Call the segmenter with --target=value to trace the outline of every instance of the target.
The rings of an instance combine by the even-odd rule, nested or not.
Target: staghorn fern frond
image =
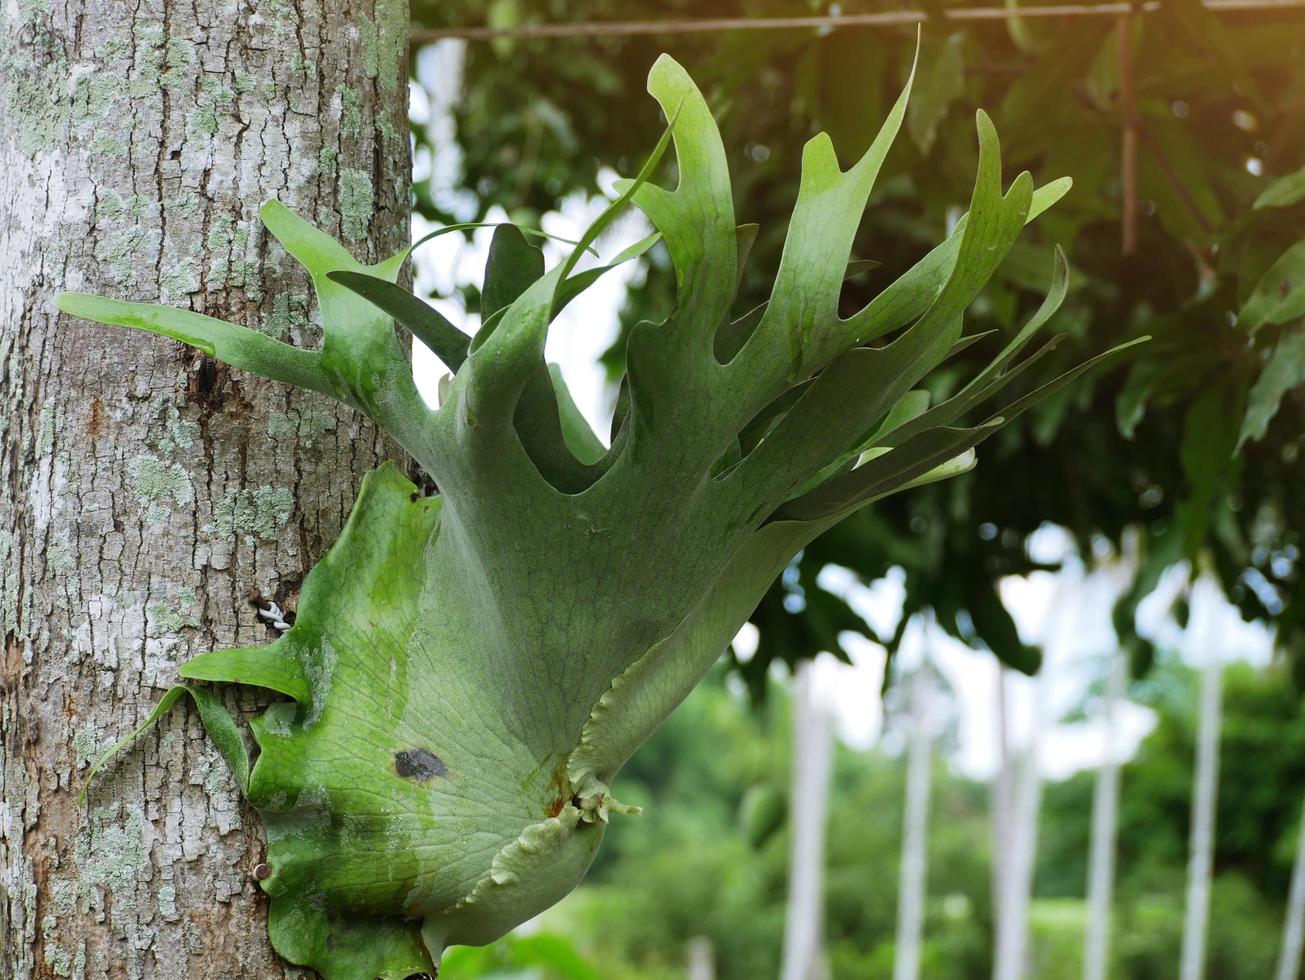
[[[877,173],[902,123],[910,82],[865,156],[844,172],[824,134],[805,147],[801,188],[772,294],[766,307],[731,323],[737,282],[756,228],[737,225],[723,147],[708,106],[681,66],[665,56],[650,71],[649,88],[672,124],[645,167],[561,265],[546,271],[542,254],[512,225],[496,228],[484,278],[482,324],[472,338],[394,282],[409,250],[375,266],[361,266],[335,241],[273,201],[261,211],[268,229],[313,275],[325,336],[320,350],[308,351],[198,314],[69,293],[58,300],[65,313],[178,338],[236,367],[330,395],[372,417],[437,480],[440,497],[424,497],[391,465],[369,475],[342,536],[304,582],[295,626],[267,648],[207,652],[182,667],[184,678],[256,686],[286,695],[252,725],[260,753],[248,776],[248,796],[267,826],[271,939],[286,958],[342,980],[433,972],[447,943],[487,943],[567,894],[590,864],[614,804],[608,788],[622,764],[703,677],[788,561],[819,533],[873,500],[971,468],[977,444],[1041,396],[1069,382],[1099,358],[1006,405],[999,396],[1041,353],[1015,360],[1064,299],[1068,268],[1058,250],[1046,303],[995,360],[949,400],[931,407],[918,382],[972,339],[962,336],[963,315],[1027,223],[1066,193],[1067,179],[1037,189],[1026,172],[1003,192],[998,138],[987,116],[978,114],[979,166],[969,212],[950,237],[851,318],[836,310],[850,248]],[[610,448],[589,430],[543,353],[549,326],[561,308],[607,268],[575,272],[575,262],[627,200],[643,210],[659,232],[617,257],[621,262],[664,240],[677,274],[677,302],[665,323],[640,323],[628,340],[628,369]],[[439,354],[454,375],[438,410],[420,399],[391,317]],[[649,179],[672,138],[678,160],[678,186],[667,190]]]

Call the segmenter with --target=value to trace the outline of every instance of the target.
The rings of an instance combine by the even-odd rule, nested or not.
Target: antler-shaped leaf
[[[988,117],[978,114],[979,166],[969,211],[951,236],[857,314],[841,320],[836,303],[860,217],[904,114],[910,81],[866,155],[844,172],[824,135],[806,145],[799,198],[768,304],[730,323],[729,317],[756,227],[736,225],[724,148],[705,101],[681,67],[663,56],[648,81],[670,124],[646,166],[554,269],[515,227],[496,228],[486,266],[479,328],[473,337],[395,283],[409,249],[376,266],[359,265],[341,245],[273,202],[262,211],[269,229],[312,274],[322,316],[323,346],[312,352],[194,313],[65,294],[62,310],[179,339],[242,368],[329,394],[375,418],[437,479],[440,497],[424,497],[390,465],[368,476],[344,533],[305,581],[294,626],[269,648],[209,652],[182,667],[186,679],[252,685],[293,699],[270,706],[253,727],[261,751],[247,778],[248,795],[267,823],[271,938],[284,956],[342,980],[431,972],[445,943],[486,943],[566,894],[591,861],[614,803],[608,790],[620,766],[703,676],[789,560],[825,529],[878,497],[970,469],[977,443],[1100,360],[1096,357],[975,424],[959,424],[1036,364],[1043,351],[1015,360],[1065,298],[1068,266],[1058,252],[1045,303],[994,360],[950,398],[932,407],[920,383],[935,366],[980,338],[961,336],[964,316],[1025,225],[1068,189],[1065,181],[1039,189],[1022,173],[1003,195],[998,140]],[[612,265],[577,271],[579,259],[627,202],[642,208],[658,232],[616,257],[625,262],[663,240],[676,270],[677,303],[665,321],[632,330],[613,441],[604,447],[585,422],[543,350],[557,312]],[[437,410],[420,401],[390,317],[438,354],[453,374]],[[679,170],[673,191],[652,183],[658,161],[673,139]],[[226,747],[231,728],[201,700]]]

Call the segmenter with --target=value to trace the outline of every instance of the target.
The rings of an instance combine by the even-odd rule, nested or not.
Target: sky
[[[958,772],[979,780],[990,777],[1001,760],[997,686],[1004,678],[1009,744],[1017,751],[1035,744],[1040,773],[1055,780],[1100,763],[1108,752],[1129,759],[1155,722],[1151,710],[1129,701],[1120,706],[1110,729],[1101,720],[1099,699],[1089,698],[1117,653],[1109,611],[1129,578],[1124,562],[1094,560],[1089,568],[1069,548],[1067,534],[1048,526],[1034,536],[1029,547],[1040,562],[1063,562],[1061,572],[1006,578],[1000,592],[1026,643],[1043,646],[1044,668],[1036,679],[1001,670],[992,654],[971,648],[919,619],[908,627],[900,654],[904,666],[919,663],[926,654],[952,689],[946,709],[958,735],[949,761]],[[608,433],[615,395],[596,359],[616,338],[625,290],[644,273],[638,260],[611,271],[569,305],[551,326],[545,357],[560,368],[579,408],[599,435]],[[1176,651],[1188,662],[1202,667],[1211,659],[1268,662],[1273,638],[1262,626],[1243,622],[1216,589],[1196,585],[1186,631],[1169,614],[1175,598],[1188,585],[1187,571],[1174,568],[1139,611],[1139,630],[1160,646]],[[440,153],[419,152],[414,162],[415,179],[431,178],[434,196],[450,212],[472,218],[475,201],[466,194],[450,109],[458,95],[462,47],[455,41],[421,48],[411,102],[414,125],[426,124]],[[839,737],[850,746],[900,751],[900,740],[885,732],[881,691],[886,651],[864,638],[845,634],[851,667],[823,654],[817,663],[816,690],[833,715]],[[414,259],[417,292],[468,333],[476,331],[478,317],[466,313],[457,297],[458,285],[480,280],[493,229],[476,230],[470,242],[461,234],[444,235],[421,247]],[[899,617],[904,593],[900,574],[866,585],[844,569],[828,568],[820,584],[841,595],[881,634],[891,634]],[[616,174],[607,172],[590,194],[576,193],[540,220],[543,232],[576,240],[602,210]],[[607,259],[652,231],[642,216],[632,210],[597,241],[599,253]],[[443,367],[430,351],[415,343],[414,364],[419,389],[433,404]],[[756,648],[756,630],[748,625],[735,642],[741,656]],[[543,248],[550,267],[570,252],[566,246],[549,240]],[[414,216],[414,239],[437,227]],[[489,214],[491,223],[508,220],[502,212]],[[596,263],[588,256],[578,268]]]

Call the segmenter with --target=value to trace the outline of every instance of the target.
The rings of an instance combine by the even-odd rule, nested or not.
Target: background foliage
[[[668,980],[683,977],[685,940],[702,934],[712,939],[720,980],[744,980],[773,974],[780,955],[788,841],[784,821],[759,837],[751,833],[748,802],[759,787],[778,790],[788,774],[787,701],[777,689],[761,713],[746,709],[717,670],[624,771],[618,791],[649,809],[611,839],[586,883],[543,921],[544,933],[481,950],[456,949],[445,959],[449,974],[465,977],[610,978],[614,980]],[[1216,852],[1209,976],[1213,980],[1255,980],[1272,975],[1299,817],[1299,800],[1280,788],[1305,782],[1305,734],[1300,708],[1280,674],[1239,666],[1229,669]],[[1176,977],[1181,939],[1183,890],[1196,722],[1192,704],[1198,676],[1167,656],[1136,694],[1157,711],[1158,723],[1137,757],[1124,768],[1114,959],[1109,975],[1150,980]],[[888,980],[892,975],[904,767],[900,758],[842,748],[837,759],[829,831],[827,926],[831,970],[835,980]],[[978,979],[991,976],[991,912],[986,787],[955,774],[940,762],[935,768],[922,976]],[[1032,919],[1034,974],[1042,980],[1080,978],[1092,775],[1085,773],[1046,787]]]
[[[856,309],[942,237],[962,200],[976,157],[968,117],[984,106],[998,123],[1009,174],[1028,168],[1043,180],[1069,174],[1076,188],[1014,251],[970,315],[969,330],[1008,332],[1037,306],[1053,241],[1068,251],[1077,276],[1056,325],[1070,336],[1045,366],[1048,375],[1122,340],[1148,332],[1156,338],[1127,363],[1055,398],[988,443],[976,473],[875,506],[812,547],[758,613],[757,623],[781,637],[740,669],[760,694],[769,663],[838,648],[837,630],[870,628],[815,582],[821,566],[834,561],[870,581],[895,564],[907,571],[908,611],[931,605],[945,629],[1025,671],[1037,668],[1037,652],[1024,646],[994,590],[998,577],[1030,570],[1024,539],[1044,520],[1070,528],[1085,553],[1138,532],[1142,571],[1116,622],[1142,670],[1152,651],[1133,635],[1133,607],[1172,563],[1208,552],[1224,588],[1247,616],[1274,619],[1284,650],[1301,646],[1305,598],[1296,534],[1305,506],[1291,475],[1300,455],[1305,328],[1305,143],[1305,38],[1288,12],[1213,16],[1195,0],[1178,0],[1134,21],[1129,48],[1136,78],[1133,105],[1120,96],[1120,47],[1113,19],[1076,17],[927,26],[908,132],[886,162],[854,251],[884,267],[848,283],[846,305]],[[469,43],[462,99],[454,106],[458,141],[475,214],[443,213],[429,187],[418,187],[419,210],[434,220],[479,217],[495,205],[526,223],[576,190],[592,191],[601,167],[632,173],[659,125],[642,91],[647,65],[667,49],[693,73],[718,109],[735,172],[738,219],[762,225],[743,293],[759,302],[782,243],[805,139],[829,130],[845,164],[869,144],[910,65],[914,27]],[[422,26],[717,16],[777,16],[825,11],[808,3],[765,0],[712,4],[497,0],[490,4],[416,2],[413,17]],[[1134,118],[1139,136],[1137,249],[1120,254],[1120,125]],[[622,317],[627,325],[664,316],[673,298],[669,264],[655,252]],[[881,8],[863,3],[842,7],[846,14]]]

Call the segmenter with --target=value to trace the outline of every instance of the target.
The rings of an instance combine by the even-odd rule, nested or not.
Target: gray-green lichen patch
[[[71,112],[70,100],[66,94],[69,74],[66,58],[59,51],[44,49],[39,53],[48,58],[42,63],[38,62],[35,50],[20,47],[6,51],[5,64],[7,79],[4,95],[5,113],[10,128],[16,135],[21,152],[31,158],[57,145],[60,135],[69,123]]]
[[[401,54],[408,27],[408,0],[376,0],[374,20],[364,15],[360,17],[362,51],[364,71],[368,77],[376,79],[383,90],[392,92],[398,87]]]
[[[217,111],[210,105],[202,105],[187,113],[185,119],[185,131],[188,138],[199,139],[215,136],[219,130],[219,121]]]
[[[176,903],[177,893],[175,885],[169,884],[162,884],[157,891],[157,900],[160,913],[167,921],[174,921],[177,915],[177,907]]]
[[[401,148],[401,141],[405,138],[394,125],[386,114],[382,113],[377,119],[377,128],[381,136],[383,153],[399,153]]]
[[[170,452],[178,448],[185,450],[191,449],[200,433],[200,425],[192,420],[183,418],[175,405],[169,403],[166,407],[166,423],[167,437],[160,439],[158,445],[161,451]]]
[[[199,625],[195,589],[186,587],[179,590],[175,604],[161,601],[150,604],[147,608],[147,636],[157,637],[179,633],[184,628],[197,628]]]
[[[339,154],[336,148],[327,146],[323,148],[319,154],[319,172],[324,176],[330,179],[334,179],[337,171],[338,158]]]
[[[221,536],[227,537],[242,533],[251,544],[254,539],[275,540],[286,525],[294,505],[293,493],[286,487],[263,486],[256,489],[229,490],[216,505],[211,530]]]
[[[46,569],[56,574],[64,574],[70,572],[77,567],[78,560],[70,543],[68,530],[55,531],[45,553]],[[4,562],[4,557],[0,554],[0,563]]]
[[[52,882],[48,895],[44,896],[48,913],[42,917],[41,927],[44,963],[56,977],[83,977],[85,973],[85,949],[78,949],[75,955],[70,955],[61,941],[59,923],[77,914],[76,890],[73,882],[57,879]]]
[[[92,722],[78,727],[73,734],[72,740],[75,756],[75,770],[80,771],[96,759],[115,741]]]
[[[3,591],[0,595],[0,623],[6,633],[15,630],[18,622],[19,600],[18,576],[4,575],[0,580],[3,584]],[[17,542],[14,533],[6,528],[0,528],[0,568],[18,568]]]
[[[242,289],[250,300],[259,301],[263,296],[256,250],[251,247],[252,236],[249,225],[243,222],[236,222],[226,215],[213,220],[206,238],[207,249],[212,261],[208,282],[214,288],[230,287]]]
[[[159,28],[151,28],[139,34],[136,52],[136,69],[129,85],[129,93],[133,98],[154,97],[160,87],[179,90],[192,84],[193,74],[190,70],[196,60],[195,44],[185,39],[169,35]]]
[[[56,423],[55,406],[53,401],[46,401],[42,405],[37,422],[37,429],[35,446],[37,454],[43,456],[48,456],[54,447],[56,432]]]
[[[200,260],[191,256],[184,256],[177,259],[164,262],[159,273],[159,283],[162,295],[175,297],[197,292],[201,289]]]
[[[339,198],[341,229],[346,237],[353,240],[361,240],[366,238],[375,207],[373,183],[370,174],[365,171],[349,168],[342,168],[339,177]]]
[[[131,484],[130,488],[145,507],[144,518],[147,523],[157,523],[165,519],[173,509],[185,507],[193,501],[194,496],[193,485],[184,468],[178,463],[165,461],[151,454],[143,454],[128,461],[128,474]]]
[[[271,315],[260,325],[263,331],[273,337],[283,340],[289,340],[300,346],[304,346],[313,333],[312,326],[308,313],[311,299],[306,292],[280,291],[273,298]]]
[[[335,429],[339,423],[338,416],[331,410],[304,405],[298,409],[285,412],[269,412],[267,420],[267,433],[273,440],[292,439],[299,445],[310,448],[314,446],[322,435]]]
[[[186,135],[191,138],[203,140],[217,135],[220,129],[221,116],[230,114],[234,107],[236,91],[218,81],[206,78],[201,84],[195,108],[187,113],[185,123]]]
[[[101,888],[112,894],[125,893],[134,888],[141,873],[148,865],[147,822],[140,807],[116,802],[93,808],[76,842],[75,855],[80,880],[86,890]],[[90,895],[83,893],[82,908],[83,913],[90,911]]]
[[[101,158],[126,158],[128,150],[127,141],[119,135],[109,132],[100,132],[95,137],[92,143],[92,151],[95,156]]]
[[[96,225],[103,230],[95,242],[94,256],[105,265],[114,280],[125,285],[134,281],[138,273],[140,255],[149,251],[150,235],[142,219],[149,205],[144,198],[134,195],[125,197],[111,190],[105,192],[97,199],[95,207]]]
[[[361,96],[357,89],[342,85],[336,88],[332,100],[332,111],[339,119],[339,126],[341,134],[346,136],[355,135],[361,130]]]
[[[52,915],[48,915],[42,918],[42,933],[45,964],[56,977],[72,977],[72,957],[57,939],[59,932],[57,919]]]

